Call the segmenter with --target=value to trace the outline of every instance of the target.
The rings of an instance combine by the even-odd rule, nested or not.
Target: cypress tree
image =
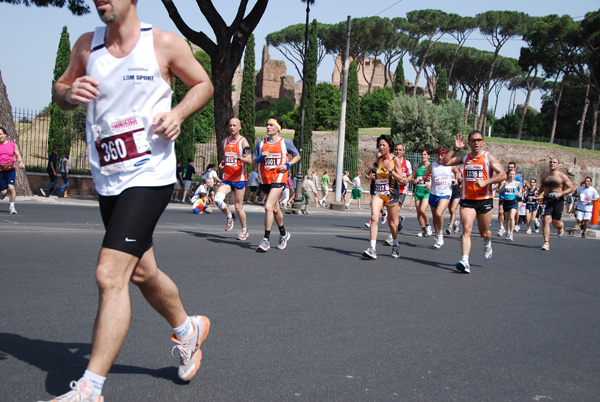
[[[52,94],[52,99],[49,106],[50,120],[48,139],[48,155],[55,148],[59,148],[59,155],[63,155],[65,151],[70,150],[70,140],[66,125],[66,112],[59,108],[56,104]],[[53,74],[52,89],[56,82],[64,72],[69,65],[71,49],[70,45],[69,34],[65,25],[61,33]]]
[[[356,62],[352,61],[349,66],[348,78],[346,116],[345,149],[344,164],[344,169],[353,172],[358,171],[358,149],[359,137],[358,132],[360,124],[360,103],[359,86],[357,66]]]
[[[248,141],[252,150],[255,144],[255,116],[256,112],[255,93],[255,40],[252,33],[248,39],[245,50],[244,57],[244,64],[238,117],[241,123],[241,133]]]
[[[312,132],[314,127],[315,115],[315,107],[317,76],[318,52],[318,28],[317,21],[315,18],[309,26],[309,36],[306,62],[307,64],[305,82],[306,99],[303,141],[302,169],[305,176],[310,168],[312,147]],[[300,135],[298,130],[294,137],[296,145],[298,141],[296,134]]]
[[[447,74],[445,69],[439,68],[438,71],[438,79],[436,85],[436,90],[435,97],[433,103],[436,104],[440,104],[446,102],[448,94]]]
[[[403,66],[403,62],[402,58],[400,58],[397,65],[395,74],[394,91],[395,95],[401,94],[405,94],[405,76]]]

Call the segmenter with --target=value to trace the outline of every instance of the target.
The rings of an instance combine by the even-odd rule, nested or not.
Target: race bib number
[[[422,187],[426,186],[425,180],[424,176],[417,176],[417,186]]]
[[[387,195],[390,193],[389,186],[389,180],[385,179],[378,179],[376,180],[375,181],[375,194],[383,195]]]
[[[238,157],[237,153],[233,152],[227,152],[225,155],[225,165],[228,166],[233,166],[233,167],[237,166],[238,162],[237,155]]]
[[[448,186],[448,185],[451,180],[450,178],[446,177],[436,177],[435,180],[435,186],[438,187],[444,187]]]
[[[517,193],[517,188],[515,187],[505,187],[505,194],[509,194],[512,195]]]
[[[131,114],[114,118],[100,124],[91,126],[96,139],[95,143],[99,156],[101,174],[110,175],[120,172],[132,171],[138,169],[150,159],[148,157],[151,153],[150,145],[147,138],[147,134],[141,120],[137,114]]]
[[[465,168],[465,180],[468,181],[474,182],[476,181],[483,180],[484,176],[483,165],[466,165]]]
[[[281,154],[279,153],[270,153],[264,160],[264,165],[265,169],[275,169],[279,166],[281,159]]]

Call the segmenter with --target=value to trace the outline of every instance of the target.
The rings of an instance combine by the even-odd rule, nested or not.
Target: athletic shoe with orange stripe
[[[181,380],[186,381],[190,380],[195,375],[201,364],[202,354],[200,346],[205,340],[209,332],[210,326],[210,322],[208,318],[204,316],[192,316],[191,320],[194,327],[194,331],[190,337],[183,341],[180,341],[174,333],[170,339],[176,344],[173,348],[178,350],[180,357],[180,365],[178,369],[178,375]]]
[[[104,400],[103,395],[96,398],[93,396],[94,392],[93,386],[89,380],[83,378],[78,381],[72,381],[70,384],[71,391],[50,401],[47,402],[103,402]]]

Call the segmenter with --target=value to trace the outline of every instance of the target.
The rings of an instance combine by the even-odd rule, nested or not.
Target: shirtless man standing
[[[540,178],[539,199],[541,199],[541,214],[542,218],[544,243],[541,249],[549,252],[550,222],[552,222],[553,226],[558,229],[558,237],[562,237],[564,230],[564,225],[561,220],[564,206],[564,196],[574,191],[574,185],[566,174],[558,170],[559,164],[558,158],[552,157],[549,163],[549,171],[541,174]]]

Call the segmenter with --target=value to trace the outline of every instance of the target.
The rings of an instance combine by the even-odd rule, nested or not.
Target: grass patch
[[[485,137],[485,142],[492,142],[515,145],[515,146],[524,145],[538,146],[539,147],[560,149],[561,150],[569,152],[578,157],[593,159],[600,159],[600,151],[595,151],[587,149],[583,149],[565,146],[551,143],[543,142],[538,142],[521,140],[504,138],[496,137]]]

